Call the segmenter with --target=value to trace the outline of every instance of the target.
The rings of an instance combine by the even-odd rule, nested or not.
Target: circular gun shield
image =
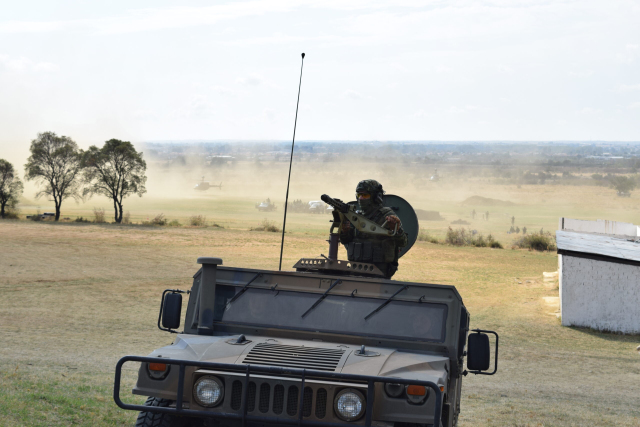
[[[417,239],[419,231],[419,224],[417,216],[412,206],[403,198],[392,194],[387,194],[383,196],[383,205],[392,209],[400,219],[404,230],[408,237],[408,241],[407,245],[399,250],[399,257],[402,257],[405,253],[409,251]]]

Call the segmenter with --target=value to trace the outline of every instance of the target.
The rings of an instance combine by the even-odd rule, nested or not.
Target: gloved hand
[[[390,215],[385,218],[386,221],[385,228],[391,230],[395,229],[396,224],[400,224],[400,220],[398,216],[394,215]]]

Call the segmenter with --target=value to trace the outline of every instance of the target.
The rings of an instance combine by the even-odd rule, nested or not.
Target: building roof
[[[598,255],[632,261],[640,262],[640,243],[632,239],[626,239],[602,235],[563,231],[556,231],[556,240],[559,253],[567,251]]]

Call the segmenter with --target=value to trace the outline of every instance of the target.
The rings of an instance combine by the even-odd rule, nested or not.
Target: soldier
[[[393,236],[379,236],[356,230],[348,221],[343,222],[339,240],[347,250],[349,260],[373,263],[384,273],[386,278],[391,278],[397,270],[399,249],[407,245],[408,240],[400,221],[392,209],[383,205],[383,197],[384,192],[381,184],[374,180],[365,180],[358,183],[356,190],[357,201],[360,213],[370,220],[390,230],[394,230],[397,224],[397,233]]]

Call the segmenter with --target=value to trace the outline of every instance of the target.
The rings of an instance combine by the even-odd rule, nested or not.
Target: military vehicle
[[[303,213],[307,212],[308,208],[307,204],[305,203],[300,199],[295,199],[293,202],[288,205],[288,208],[290,212]]]
[[[205,181],[204,182],[204,177],[203,175],[201,182],[197,183],[194,188],[195,190],[204,191],[209,189],[210,188],[217,188],[221,189],[222,185],[222,182],[218,185],[213,185],[209,183],[211,182]]]
[[[326,212],[327,212],[327,205],[322,201],[312,201],[308,202],[308,211],[311,213],[315,213],[322,214]]]
[[[266,200],[260,203],[256,203],[255,205],[256,209],[257,209],[262,212],[269,212],[273,211],[277,209],[276,205],[269,199]]]
[[[203,257],[196,259],[201,268],[195,273],[190,290],[166,289],[162,295],[158,328],[177,335],[173,343],[154,351],[146,357],[124,356],[116,365],[114,400],[122,408],[140,412],[135,426],[230,426],[363,426],[367,427],[456,426],[460,410],[462,378],[469,373],[491,375],[498,370],[498,336],[495,332],[476,329],[469,335],[470,316],[459,293],[454,286],[387,280],[373,264],[338,260],[338,233],[343,221],[350,221],[353,226],[379,234],[394,233],[366,219],[349,204],[323,196],[323,200],[334,206],[334,219],[330,231],[328,256],[300,259],[295,265],[295,271],[277,271],[224,266],[221,258]],[[412,208],[402,198],[386,195],[385,201],[399,216],[411,240],[404,254],[417,239],[418,223]],[[133,394],[148,397],[144,406],[125,402],[120,397],[122,366],[133,362],[140,363]],[[184,325],[180,332],[183,294],[189,295]],[[495,335],[494,363],[491,370],[489,333]]]

